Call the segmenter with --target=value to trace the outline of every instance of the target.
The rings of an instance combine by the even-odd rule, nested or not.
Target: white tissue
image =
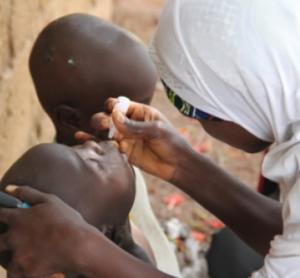
[[[118,110],[123,113],[126,114],[130,104],[130,100],[126,97],[122,96],[120,96],[117,98],[117,102],[114,107],[113,110]],[[108,138],[111,139],[112,139],[116,131],[116,128],[114,124],[112,119],[111,118],[109,131]]]

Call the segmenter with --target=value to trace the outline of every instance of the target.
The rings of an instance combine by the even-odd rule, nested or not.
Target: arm
[[[108,240],[104,239],[98,231],[95,231],[90,233],[88,240],[84,242],[80,249],[81,256],[89,263],[83,263],[79,258],[76,264],[80,268],[77,268],[77,272],[89,277],[119,277],[138,278],[142,277],[147,278],[164,278],[173,277],[159,271],[149,264],[140,261],[119,248]]]
[[[225,223],[239,236],[253,248],[262,255],[266,255],[270,247],[270,242],[276,234],[282,234],[282,222],[281,213],[282,207],[280,203],[264,196],[251,189],[236,178],[226,172],[207,158],[195,152],[191,149],[187,149],[180,161],[174,176],[172,182],[211,212],[221,219]]]
[[[9,228],[6,232],[1,234],[0,239],[0,253],[7,250],[13,251],[13,255],[9,263],[5,265],[10,277],[46,277],[56,273],[76,273],[90,277],[119,277],[138,278],[143,277],[156,278],[164,278],[171,277],[157,270],[149,264],[140,261],[124,251],[110,241],[100,232],[94,227],[85,222],[81,215],[63,202],[58,198],[53,195],[43,193],[28,187],[23,186],[16,189],[11,187],[10,193],[22,200],[30,204],[32,208],[24,209],[0,209],[0,221],[7,224]],[[0,257],[0,263],[3,264],[3,262]]]
[[[151,174],[173,183],[222,220],[253,248],[263,255],[267,253],[270,242],[275,235],[282,233],[281,205],[277,202],[269,199],[253,191],[205,157],[195,152],[187,142],[181,137],[160,112],[151,107],[133,102],[132,101],[127,113],[128,118],[118,111],[113,109],[115,100],[110,98],[107,102],[107,111],[112,113],[112,117],[119,132],[113,137],[119,144],[120,151],[126,153],[131,163]],[[103,130],[109,128],[103,124],[103,119],[109,115],[100,113],[93,116],[92,124],[95,129]],[[84,133],[83,137],[89,138]]]

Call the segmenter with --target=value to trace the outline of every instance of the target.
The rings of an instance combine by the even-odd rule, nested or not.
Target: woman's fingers
[[[105,111],[107,114],[111,114],[114,109],[115,106],[118,101],[118,99],[116,98],[108,98],[105,103]],[[126,113],[130,114],[137,109],[140,109],[147,105],[145,105],[137,102],[131,101],[130,100],[130,104],[127,111],[129,111]]]
[[[117,102],[117,99],[115,98],[108,98],[105,102],[105,111],[107,114],[111,114],[111,113],[113,109],[113,108]]]
[[[167,121],[167,120],[158,110],[153,107],[136,102],[130,100],[130,104],[126,113],[126,116],[131,119],[138,121],[151,121],[158,120]],[[107,116],[113,113],[116,102],[117,104],[117,99],[115,98],[109,98],[106,102],[106,114]]]
[[[122,112],[113,108],[117,102],[117,98],[109,98],[106,102],[106,112],[100,112],[93,115],[91,119],[91,126],[94,130],[93,134],[81,131],[75,132],[75,138],[79,143],[83,143],[89,140],[93,140],[95,141],[103,139],[107,139],[107,133],[111,126],[113,121],[117,129],[113,138],[119,142],[128,137],[135,138],[149,138],[156,137],[159,130],[159,124],[169,123],[167,120],[159,111],[152,107],[135,102],[131,102],[126,115]]]
[[[161,127],[162,122],[156,121],[143,122],[132,120],[129,119],[125,116],[119,111],[113,111],[112,117],[115,125],[116,126],[118,131],[122,136],[122,137],[131,138],[139,138],[150,139],[158,137],[159,133],[160,133]],[[117,141],[118,139],[118,134],[116,137]]]
[[[105,113],[101,112],[93,115],[91,119],[91,124],[92,128],[98,131],[101,131],[108,130],[110,126],[111,117]]]
[[[160,121],[168,123],[167,119],[157,110],[150,106],[131,101],[128,110],[126,114],[114,108],[114,107],[117,102],[117,98],[109,98],[106,102],[106,113],[102,112],[97,113],[92,116],[91,121],[91,125],[94,130],[99,131],[107,131],[111,126],[112,117],[114,122],[115,123],[125,121],[125,117],[133,121],[144,122],[152,122]],[[91,135],[81,132],[77,132],[76,135],[78,139],[82,139],[86,140],[87,139],[92,140]],[[128,126],[136,125],[133,123]],[[118,131],[122,133],[122,129]],[[119,125],[116,126],[118,129]]]

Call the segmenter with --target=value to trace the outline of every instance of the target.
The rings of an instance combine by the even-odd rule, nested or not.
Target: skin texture
[[[143,103],[149,103],[152,97],[156,81],[156,73],[155,68],[145,48],[125,31],[96,17],[82,14],[73,14],[58,19],[50,23],[39,35],[32,49],[29,62],[30,70],[39,100],[55,125],[58,143],[73,145],[77,143],[74,139],[74,133],[79,130],[95,133],[91,128],[89,122],[92,115],[97,112],[104,111],[104,103],[107,98],[123,95],[135,101]],[[106,133],[97,133],[99,137],[106,138]]]
[[[11,184],[22,185],[26,184],[36,189],[56,196],[80,213],[87,222],[99,230],[125,250],[135,255],[148,261],[147,257],[143,251],[135,245],[131,237],[129,223],[127,217],[133,203],[135,194],[134,187],[134,176],[131,168],[124,157],[117,150],[112,143],[104,142],[98,144],[94,142],[86,142],[85,144],[71,148],[62,145],[54,144],[44,144],[36,146],[24,154],[6,173],[1,182],[2,191],[6,185]],[[69,273],[66,277],[72,277],[76,276]],[[49,256],[46,254],[40,253],[40,256]],[[120,175],[115,175],[116,169]]]
[[[237,124],[232,122],[226,121],[214,121],[200,120],[201,124],[207,133],[219,140],[238,149],[242,150],[249,153],[255,153],[263,151],[271,145],[271,142],[267,142],[260,139],[255,136]]]

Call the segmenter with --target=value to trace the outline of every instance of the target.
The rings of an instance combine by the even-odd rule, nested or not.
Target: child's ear
[[[81,113],[76,109],[67,105],[60,105],[56,107],[54,112],[56,120],[61,126],[72,129],[76,129],[76,130],[80,129],[81,125],[80,126],[81,120]]]

